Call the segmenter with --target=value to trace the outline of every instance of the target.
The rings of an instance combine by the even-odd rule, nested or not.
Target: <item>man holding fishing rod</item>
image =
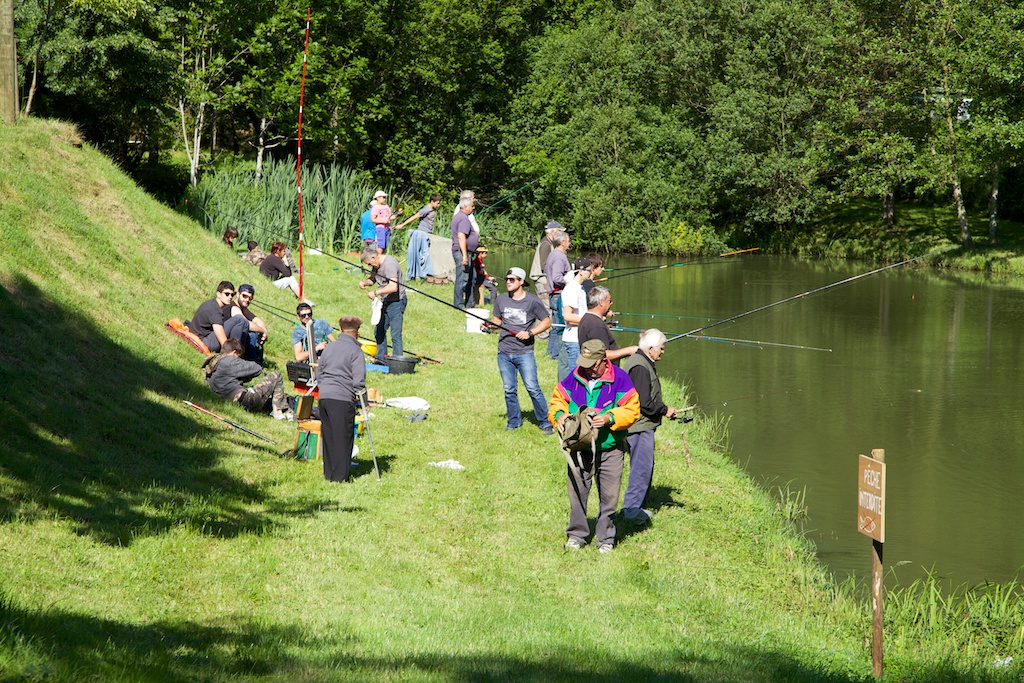
[[[662,390],[655,364],[664,353],[666,337],[659,329],[651,328],[641,334],[637,351],[623,361],[621,367],[629,376],[638,394],[640,406],[640,417],[629,426],[626,438],[630,455],[629,460],[630,468],[628,484],[623,500],[621,515],[624,520],[640,525],[647,523],[651,517],[650,513],[642,508],[652,481],[654,465],[655,432],[664,417],[672,419],[677,415],[677,409],[666,405],[662,399]]]
[[[544,396],[539,384],[534,347],[534,338],[550,327],[551,321],[547,306],[535,295],[526,291],[526,273],[522,268],[514,267],[508,270],[505,278],[507,292],[496,297],[491,320],[487,324],[493,327],[502,326],[498,346],[497,363],[502,380],[507,412],[507,430],[517,430],[523,423],[519,404],[517,371],[521,377],[533,404],[534,414],[543,433],[549,435],[553,433],[553,428],[548,418]]]

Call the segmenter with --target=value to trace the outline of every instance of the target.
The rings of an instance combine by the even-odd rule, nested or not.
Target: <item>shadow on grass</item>
[[[159,400],[160,396],[183,397],[202,390],[196,380],[145,360],[109,338],[86,317],[50,301],[28,279],[17,279],[0,286],[0,397],[0,430],[0,521],[56,517],[69,521],[77,532],[107,544],[125,545],[141,535],[152,535],[182,524],[209,535],[229,537],[242,533],[263,533],[276,526],[283,515],[312,514],[321,507],[320,501],[286,502],[271,501],[259,485],[244,481],[218,465],[218,453],[195,438],[203,430],[223,427],[198,414],[185,416]],[[251,440],[232,433],[240,446],[253,447]]]
[[[267,625],[249,620],[229,627],[183,623],[128,624],[56,609],[43,611],[23,608],[0,592],[0,674],[7,680],[159,680],[167,683],[224,680],[424,680],[466,682],[485,681],[594,681],[607,683],[629,681],[695,682],[704,681],[814,681],[837,683],[866,680],[811,668],[787,653],[708,644],[699,652],[672,650],[646,654],[646,662],[627,661],[587,649],[576,652],[555,649],[541,659],[485,654],[366,656],[355,635],[336,626],[316,633],[298,626]]]

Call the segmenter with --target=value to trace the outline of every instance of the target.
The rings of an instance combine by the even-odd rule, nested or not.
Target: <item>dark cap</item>
[[[255,291],[253,285],[249,284],[243,284],[238,287],[237,293],[241,294],[242,293],[247,293],[254,296]]]
[[[577,366],[585,368],[590,368],[594,366],[606,357],[606,347],[603,341],[596,339],[590,339],[583,343],[577,361]]]
[[[590,270],[592,266],[591,262],[589,257],[578,257],[573,263],[573,270]]]
[[[559,222],[555,221],[549,221],[545,227],[545,231],[556,230],[560,230],[567,231]]]

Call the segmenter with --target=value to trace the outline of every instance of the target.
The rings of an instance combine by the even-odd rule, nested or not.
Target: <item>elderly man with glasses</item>
[[[308,303],[300,303],[296,310],[300,325],[292,330],[292,341],[295,360],[299,362],[312,362],[315,358],[311,359],[309,337],[306,327],[311,322],[313,343],[313,348],[318,356],[322,352],[329,342],[333,342],[336,338],[330,323],[323,319],[313,319],[312,308]]]
[[[547,306],[535,295],[526,291],[525,270],[514,266],[506,272],[506,292],[495,298],[490,326],[501,328],[498,346],[497,363],[502,380],[507,412],[507,430],[516,430],[523,424],[519,403],[517,371],[521,377],[533,404],[535,418],[544,434],[553,434],[553,428],[547,417],[544,395],[539,385],[534,347],[535,337],[550,328],[551,322]]]
[[[570,516],[565,550],[578,550],[587,544],[590,529],[587,518],[587,503],[592,482],[596,478],[599,501],[599,512],[595,528],[596,541],[600,553],[611,552],[614,548],[616,528],[612,519],[618,505],[624,459],[624,444],[628,428],[640,416],[640,404],[637,392],[628,374],[609,362],[606,345],[600,339],[592,339],[582,343],[576,369],[554,388],[549,409],[549,419],[557,425],[560,433],[564,435],[566,418],[571,414],[578,414],[586,409],[583,419],[589,420],[595,432],[590,449],[568,453],[568,489]]]

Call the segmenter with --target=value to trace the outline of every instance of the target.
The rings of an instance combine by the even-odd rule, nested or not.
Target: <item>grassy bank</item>
[[[995,243],[990,243],[987,215],[973,215],[969,217],[973,242],[969,249],[961,246],[958,220],[952,207],[897,204],[895,226],[887,229],[882,222],[880,204],[869,202],[857,202],[838,210],[828,213],[815,223],[811,229],[797,234],[780,234],[772,248],[810,258],[859,259],[896,261],[933,252],[940,254],[928,261],[928,265],[941,269],[975,272],[1016,278],[1024,276],[1024,225],[1010,221],[999,221]]]
[[[293,440],[293,426],[246,413],[213,397],[199,377],[200,355],[162,329],[167,318],[189,316],[223,278],[256,284],[257,300],[288,310],[295,299],[271,287],[207,232],[144,195],[97,153],[74,146],[74,134],[59,125],[34,122],[0,130],[0,280],[0,426],[0,679],[72,681],[362,681],[593,680],[616,681],[861,681],[870,672],[865,606],[834,586],[774,501],[720,450],[724,427],[711,417],[684,427],[692,464],[688,465],[679,426],[660,429],[651,526],[624,532],[613,554],[562,552],[568,508],[562,455],[533,425],[507,434],[492,336],[464,334],[459,316],[421,295],[411,294],[405,330],[408,350],[444,360],[410,375],[370,377],[386,397],[419,395],[432,403],[428,421],[411,423],[393,409],[378,409],[371,425],[384,481],[374,480],[365,439],[355,480],[342,486],[325,483],[318,465],[280,457]],[[991,668],[991,659],[1015,653],[975,631],[926,639],[905,627],[887,653],[893,680],[1016,680],[1020,668]],[[314,256],[306,280],[319,315],[368,314],[368,303],[342,262]],[[182,399],[193,400],[276,440],[273,447],[184,408]],[[282,365],[289,351],[290,324],[271,315],[268,356]],[[451,472],[428,463],[455,457],[467,469]],[[541,360],[542,386],[552,388],[554,364]],[[434,296],[450,297],[451,287],[430,287]]]

